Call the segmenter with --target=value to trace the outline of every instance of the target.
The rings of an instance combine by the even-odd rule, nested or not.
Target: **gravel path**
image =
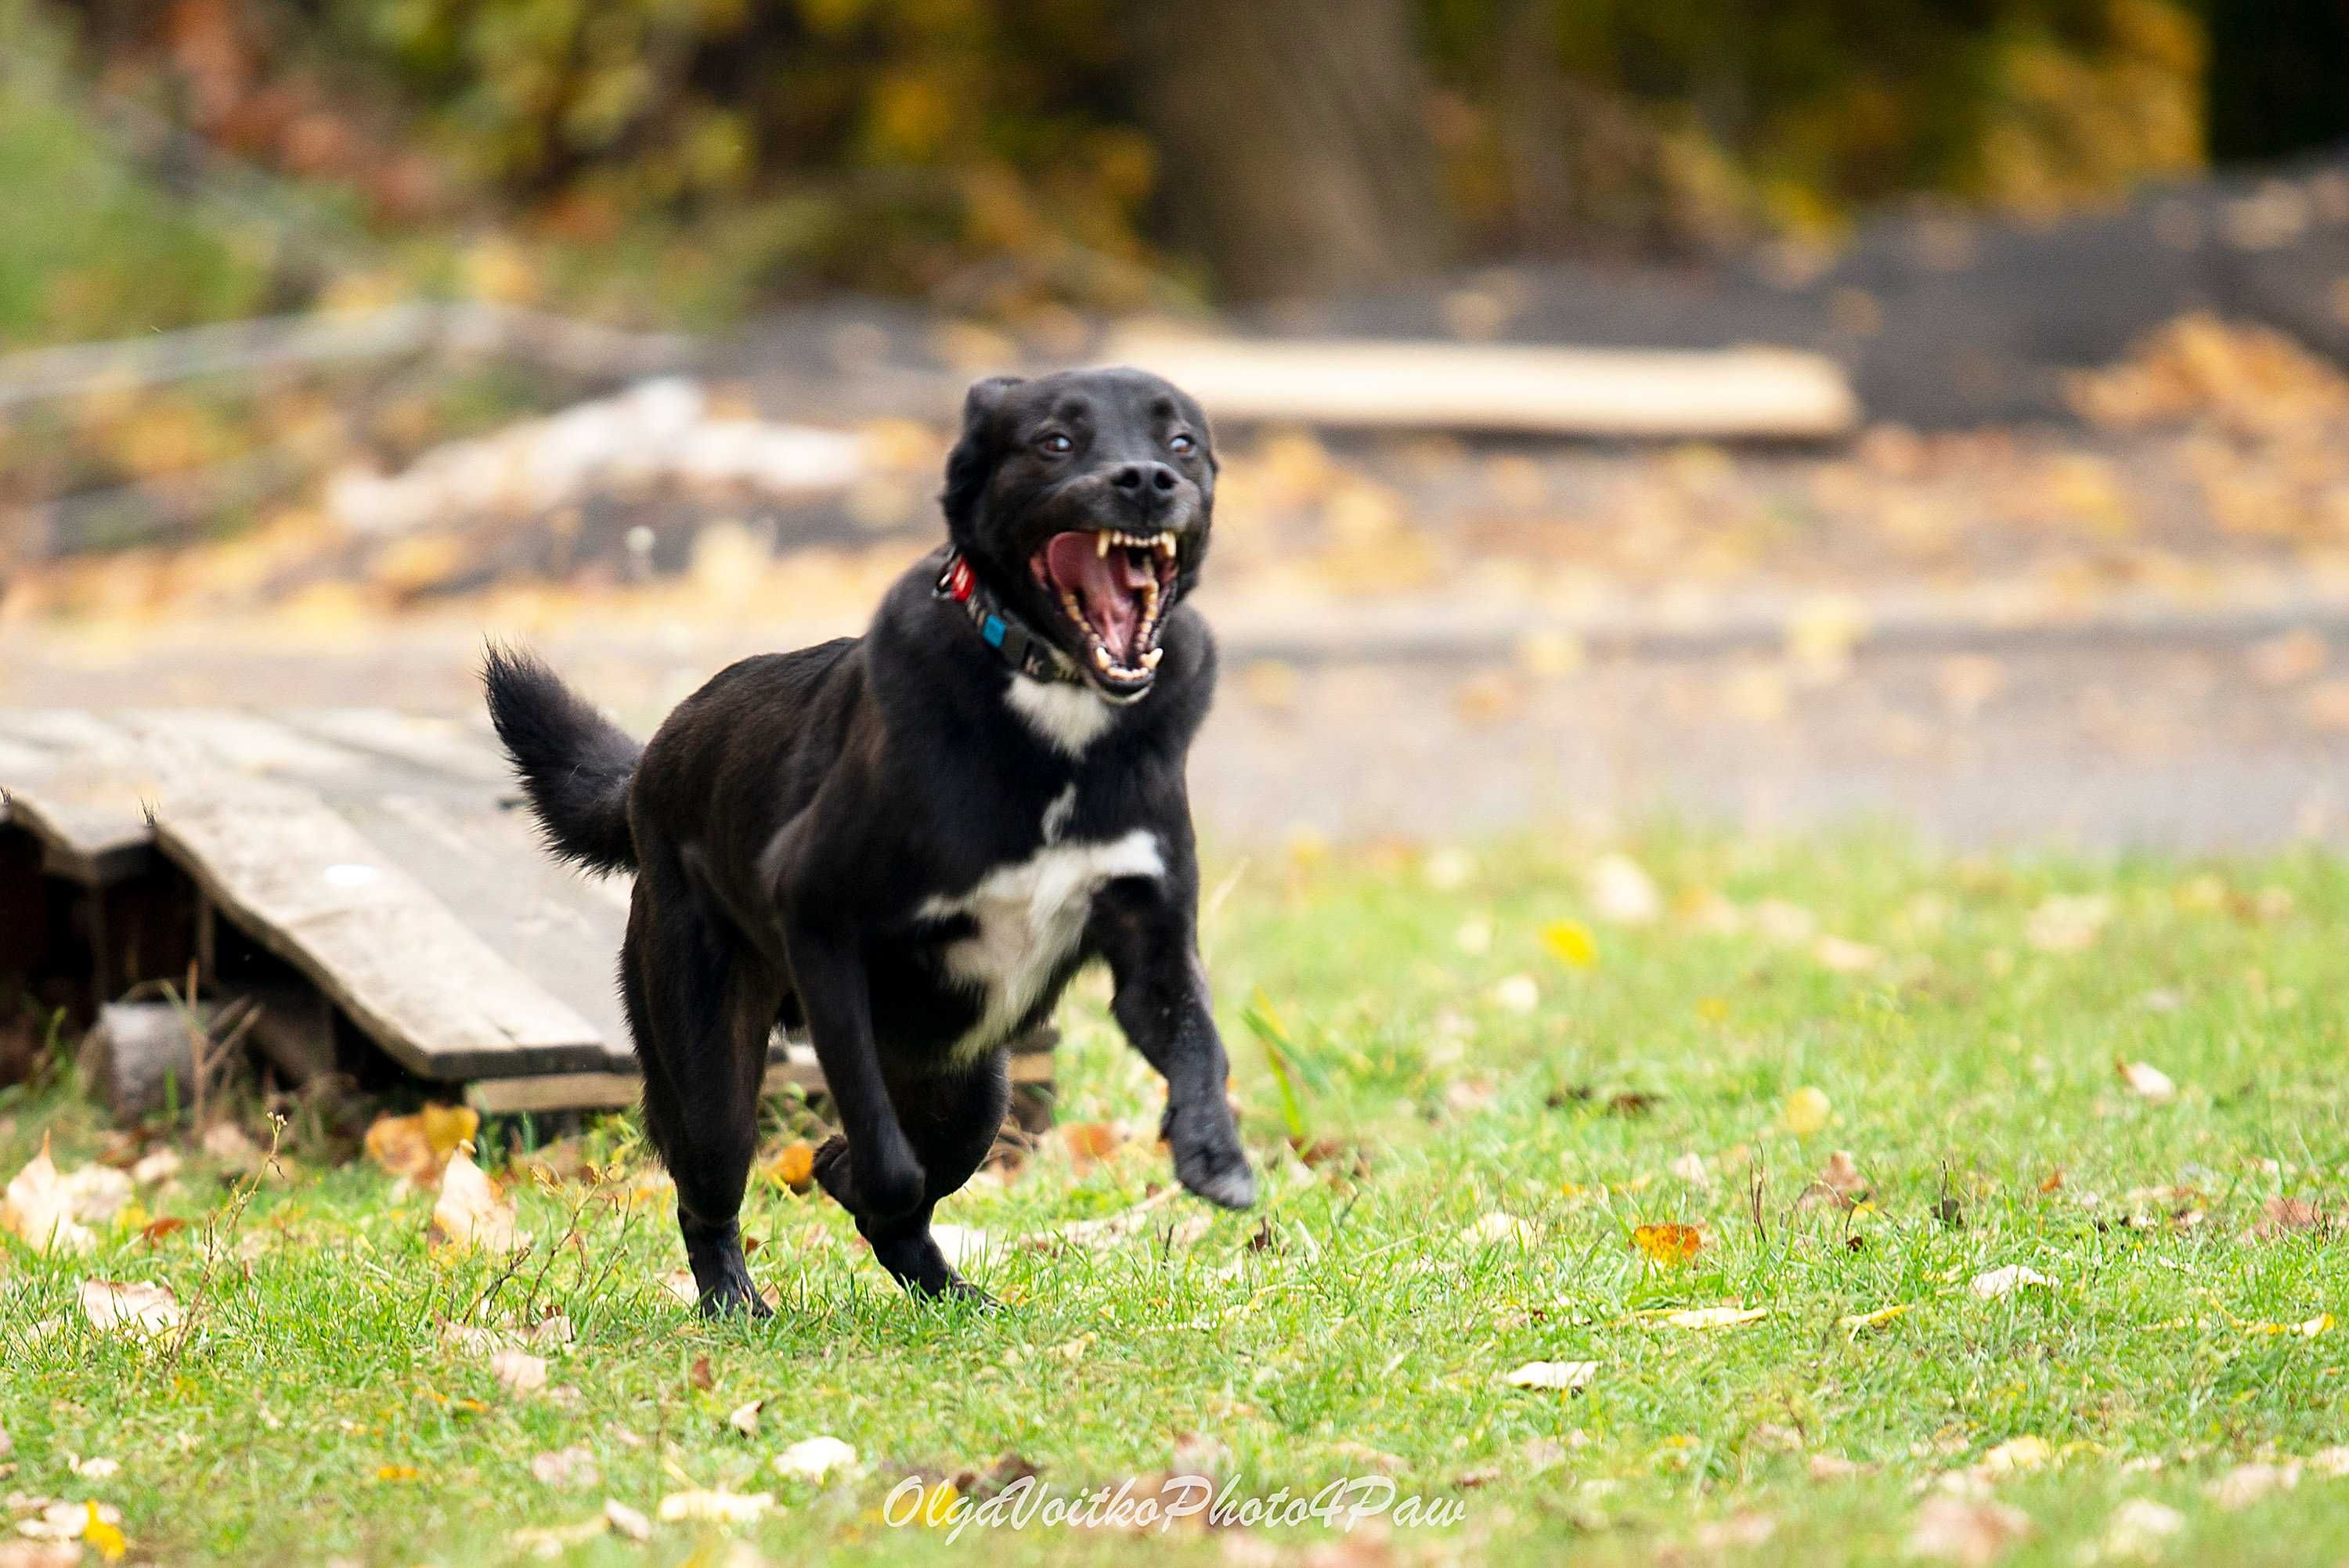
[[[2206,850],[2272,846],[2311,835],[2349,842],[2349,629],[2313,617],[2295,630],[2269,616],[2176,622],[2157,629],[1956,632],[1858,645],[1841,664],[1800,665],[1764,642],[1661,636],[1595,649],[1580,665],[1543,675],[1468,646],[1383,659],[1339,649],[1317,661],[1241,634],[1228,636],[1226,689],[1193,762],[1194,793],[1205,832],[1227,845],[1274,845],[1304,830],[1339,840],[1399,835],[1422,840],[1553,823],[1677,815],[1695,822],[1767,830],[1873,820],[1905,823],[1953,846],[2026,843]],[[478,719],[471,667],[479,639],[469,629],[407,626],[345,644],[271,647],[222,634],[103,649],[0,634],[0,704],[115,707],[213,702],[270,707],[365,703]],[[794,639],[682,634],[554,636],[540,644],[567,672],[640,732],[708,673],[740,654]]]

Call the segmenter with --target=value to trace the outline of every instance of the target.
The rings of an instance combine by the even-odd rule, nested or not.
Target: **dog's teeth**
[[[1097,666],[1106,672],[1112,668],[1112,660],[1106,649],[1096,643],[1092,648],[1092,656]]]
[[[1144,669],[1154,671],[1157,668],[1164,656],[1164,650],[1161,648],[1153,648],[1141,655],[1141,665]]]
[[[1096,534],[1097,543],[1097,556],[1105,557],[1112,546],[1112,539],[1109,533],[1104,532]]]
[[[1177,548],[1174,537],[1170,531],[1158,535],[1154,542],[1160,552],[1170,558],[1175,556]]]

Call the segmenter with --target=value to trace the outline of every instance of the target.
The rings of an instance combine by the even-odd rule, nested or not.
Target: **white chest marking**
[[[1021,675],[1012,676],[1005,696],[1008,704],[1038,735],[1069,758],[1078,758],[1111,727],[1117,711],[1088,685],[1041,681]]]
[[[1165,869],[1156,837],[1138,828],[1115,840],[1069,843],[1047,842],[1025,861],[997,867],[963,894],[929,897],[916,912],[926,920],[968,916],[976,930],[945,949],[947,975],[977,995],[981,1016],[953,1048],[957,1057],[973,1056],[999,1045],[1032,1006],[1081,939],[1093,896],[1106,882],[1122,877],[1160,877]],[[1046,811],[1048,830],[1057,811],[1064,823],[1074,796],[1063,795]]]

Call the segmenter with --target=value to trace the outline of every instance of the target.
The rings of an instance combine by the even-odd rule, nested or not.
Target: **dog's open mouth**
[[[1096,682],[1114,693],[1137,692],[1149,685],[1164,654],[1157,641],[1178,567],[1176,538],[1172,531],[1148,535],[1087,530],[1057,533],[1030,558],[1031,574],[1082,637]]]

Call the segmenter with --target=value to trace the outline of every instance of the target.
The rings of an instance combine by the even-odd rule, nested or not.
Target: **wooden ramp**
[[[485,1112],[609,1108],[634,1102],[638,1082],[614,978],[628,898],[627,882],[571,872],[543,853],[488,728],[365,708],[261,714],[219,709],[156,709],[99,716],[63,710],[0,709],[0,840],[21,834],[37,847],[38,872],[85,892],[93,929],[93,1007],[142,981],[180,979],[191,957],[213,963],[215,921],[314,985],[367,1040],[415,1078],[458,1086]],[[769,1085],[822,1088],[812,1051],[776,1039]],[[1049,1058],[1029,1053],[1015,1075],[1031,1083],[1049,1080]]]

